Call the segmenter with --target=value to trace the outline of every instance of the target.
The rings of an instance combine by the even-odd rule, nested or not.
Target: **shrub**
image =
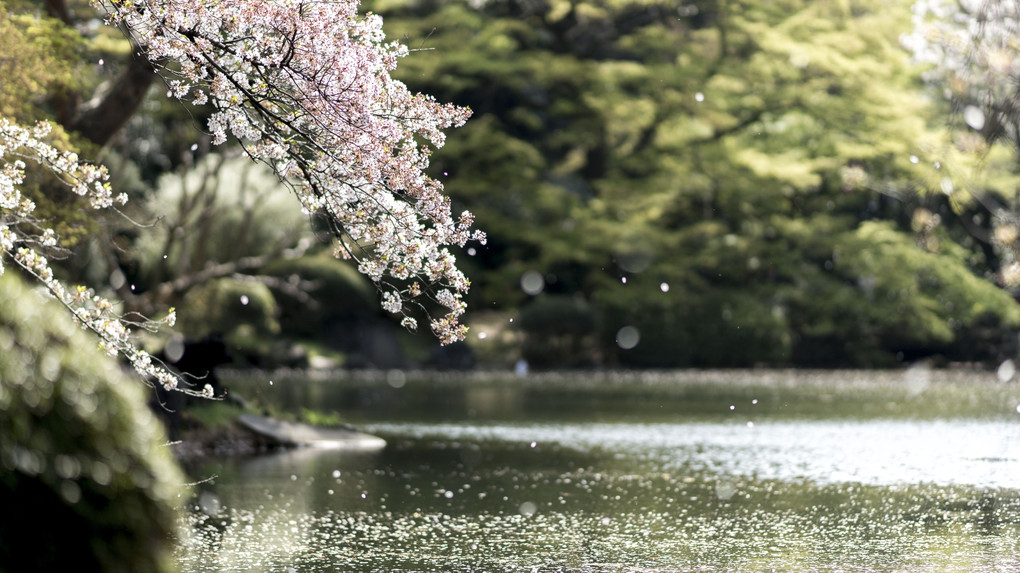
[[[166,571],[171,568],[166,553],[175,522],[172,502],[183,479],[167,448],[162,428],[145,404],[142,386],[122,371],[115,361],[96,350],[96,341],[80,330],[54,302],[49,302],[27,289],[11,271],[0,278],[0,505],[5,515],[0,521],[0,570],[51,571]]]

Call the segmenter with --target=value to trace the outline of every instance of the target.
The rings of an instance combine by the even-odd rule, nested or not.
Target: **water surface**
[[[192,470],[196,477],[219,476],[203,485],[182,522],[181,565],[187,571],[1002,571],[1020,569],[1020,388],[981,373],[916,371],[875,373],[731,372],[556,376],[528,379],[387,374],[311,379],[261,376],[234,382],[239,391],[297,409],[310,406],[339,413],[388,439],[390,446],[378,455],[300,450],[253,458],[210,460]]]

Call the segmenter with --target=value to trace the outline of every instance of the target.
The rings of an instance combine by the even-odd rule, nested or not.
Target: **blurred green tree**
[[[943,110],[932,104],[899,37],[910,29],[910,4],[871,0],[697,1],[680,4],[649,0],[564,0],[459,3],[436,0],[378,1],[373,6],[385,15],[390,32],[421,48],[399,72],[411,86],[471,107],[476,115],[434,167],[455,199],[476,213],[490,240],[475,256],[475,306],[512,309],[540,303],[518,286],[525,271],[538,270],[546,293],[582,296],[600,318],[602,361],[637,366],[730,366],[759,364],[886,365],[937,353],[959,360],[994,360],[1017,350],[1007,343],[1020,319],[1014,300],[991,281],[985,252],[956,229],[963,212],[946,176],[974,169],[974,163],[940,127]],[[615,334],[624,326],[635,326],[642,334],[635,348],[619,348]],[[979,331],[988,344],[969,344]]]

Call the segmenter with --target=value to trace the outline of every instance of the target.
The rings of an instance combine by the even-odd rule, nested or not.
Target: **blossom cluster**
[[[1020,4],[1014,0],[920,0],[914,4],[914,31],[903,39],[905,46],[912,51],[915,59],[928,66],[925,78],[942,91],[941,96],[953,104],[968,127],[980,134],[984,141],[993,142],[1002,138],[1010,139],[1014,145],[1020,144]],[[982,204],[990,210],[993,231],[989,238],[1000,259],[999,281],[1005,286],[1014,289],[1020,286],[1020,252],[1018,234],[1020,219],[1015,206],[1009,207],[1009,202],[982,200]]]
[[[413,93],[389,74],[409,51],[402,43],[386,42],[380,16],[358,14],[358,0],[93,0],[107,12],[110,22],[123,26],[167,80],[168,96],[213,108],[208,127],[217,145],[235,137],[253,159],[269,164],[294,191],[307,211],[326,214],[338,239],[338,255],[357,259],[359,269],[384,291],[384,308],[405,314],[409,303],[418,299],[406,284],[422,281],[430,287],[419,291],[443,307],[445,315],[432,321],[432,328],[444,343],[462,339],[466,330],[457,322],[464,309],[461,299],[470,286],[447,247],[473,240],[484,241],[484,234],[471,230],[472,218],[468,212],[455,219],[441,183],[425,174],[431,152],[444,144],[444,129],[464,124],[471,111]]]
[[[980,131],[984,125],[1007,124],[1012,123],[1008,115],[1015,112],[1015,101],[1018,95],[1017,83],[1020,74],[1020,5],[1012,0],[919,0],[913,7],[913,32],[902,39],[917,61],[929,66],[925,78],[944,89],[944,97],[959,104],[961,108],[972,104],[974,114],[979,111],[988,117],[965,118],[970,126]]]
[[[47,258],[40,249],[57,246],[56,233],[32,216],[36,205],[20,191],[28,161],[46,169],[73,192],[87,199],[93,208],[101,209],[126,202],[126,195],[113,196],[104,167],[80,162],[75,153],[59,151],[44,141],[51,129],[49,124],[42,122],[31,128],[23,128],[0,116],[0,275],[4,272],[4,258],[9,259],[43,284],[53,296],[67,308],[82,327],[98,335],[100,348],[112,356],[122,355],[138,373],[168,389],[178,389],[190,393],[205,395],[209,392],[195,392],[178,385],[179,378],[137,345],[134,340],[131,327],[154,330],[163,325],[173,326],[176,317],[173,308],[163,320],[142,319],[133,321],[117,314],[115,304],[83,286],[68,287],[56,278]]]

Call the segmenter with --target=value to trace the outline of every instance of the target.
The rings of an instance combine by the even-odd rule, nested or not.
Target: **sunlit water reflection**
[[[922,482],[943,485],[957,484],[990,487],[1020,488],[1020,422],[871,420],[834,422],[763,422],[751,425],[736,423],[513,425],[421,424],[375,424],[370,429],[378,433],[438,440],[473,440],[552,444],[582,451],[600,451],[617,459],[667,472],[694,471],[777,480],[810,480],[822,484],[853,482],[871,485],[896,485]]]
[[[391,447],[377,455],[302,450],[249,459],[210,461],[193,470],[196,476],[219,475],[184,519],[178,557],[185,571],[1001,571],[1020,570],[1020,416],[956,417],[835,415],[824,418],[760,412],[738,391],[731,409],[707,400],[716,414],[639,424],[635,412],[618,412],[609,422],[601,412],[564,412],[568,422],[527,419],[422,421],[368,421],[364,427],[387,437]],[[817,393],[801,389],[781,398],[788,404],[800,391],[807,402],[817,401]]]

